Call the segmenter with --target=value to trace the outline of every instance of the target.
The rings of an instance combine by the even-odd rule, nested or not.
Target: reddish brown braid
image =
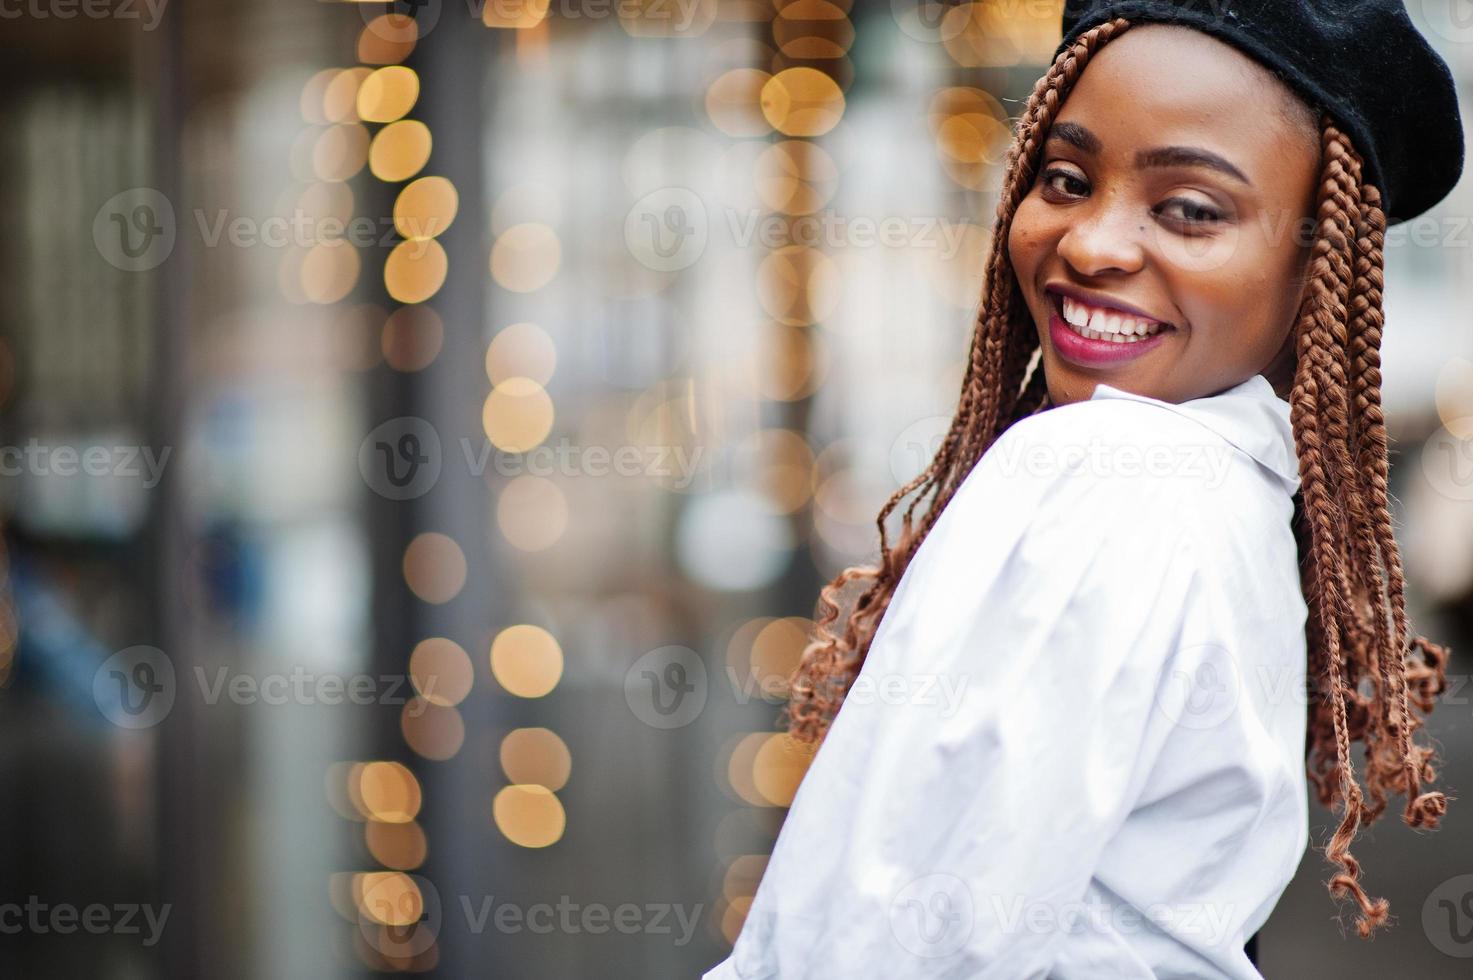
[[[1377,187],[1362,181],[1362,160],[1345,134],[1326,116],[1320,116],[1321,166],[1314,234],[1304,281],[1307,291],[1295,324],[1296,366],[1289,406],[1301,477],[1293,521],[1309,615],[1306,630],[1310,700],[1306,744],[1307,773],[1322,805],[1339,809],[1340,822],[1324,852],[1340,868],[1327,885],[1334,896],[1354,899],[1362,937],[1387,920],[1388,902],[1368,897],[1359,882],[1360,867],[1348,848],[1359,829],[1380,817],[1392,792],[1406,795],[1405,823],[1434,828],[1447,807],[1445,794],[1421,788],[1435,779],[1433,750],[1411,741],[1444,689],[1448,650],[1411,631],[1405,603],[1405,580],[1394,535],[1388,494],[1388,441],[1380,403],[1384,216]],[[891,496],[878,516],[879,564],[847,568],[820,591],[816,632],[791,680],[786,722],[792,737],[813,744],[822,739],[859,671],[892,595],[914,553],[977,460],[1011,424],[1050,406],[1036,333],[1005,247],[1016,209],[1033,184],[1042,144],[1065,98],[1095,51],[1131,27],[1118,18],[1082,34],[1039,79],[1018,122],[1009,151],[972,342],[956,415],[930,467]],[[1366,791],[1361,789],[1350,754],[1352,742],[1364,744]],[[892,548],[886,521],[910,495]],[[840,620],[845,597],[857,592],[849,612]]]

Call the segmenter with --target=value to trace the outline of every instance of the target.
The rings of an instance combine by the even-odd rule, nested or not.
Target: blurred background
[[[694,977],[727,955],[805,763],[774,729],[821,583],[876,549],[872,520],[885,498],[927,462],[955,404],[1011,123],[1059,40],[1059,0],[935,4],[927,0],[426,0],[392,4],[262,0],[2,0],[0,310],[0,977],[343,978],[404,971],[447,977]],[[1431,723],[1451,795],[1473,784],[1473,317],[1473,232],[1467,180],[1439,209],[1388,235],[1384,365],[1399,525],[1418,630],[1454,647],[1450,689]],[[1344,934],[1323,886],[1330,815],[1313,809],[1311,849],[1260,940],[1267,977],[1466,977],[1473,961],[1473,804],[1461,800],[1434,837],[1407,830],[1393,811],[1357,850],[1371,892],[1388,896],[1400,925],[1369,945]],[[1413,0],[1412,13],[1464,83],[1473,77],[1473,18],[1460,0]]]

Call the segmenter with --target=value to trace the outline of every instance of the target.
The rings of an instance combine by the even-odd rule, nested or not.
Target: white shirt
[[[974,467],[912,560],[881,622],[862,670],[798,790],[733,952],[703,980],[829,978],[957,978],[1091,980],[1114,978],[1261,978],[1242,946],[1266,920],[1307,848],[1305,616],[1291,517],[1298,474],[1288,406],[1260,375],[1218,394],[1175,405],[1099,384],[1090,400],[1049,409],[1010,427]]]

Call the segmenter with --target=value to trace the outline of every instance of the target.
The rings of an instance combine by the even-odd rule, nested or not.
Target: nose
[[[1057,248],[1058,254],[1082,277],[1134,272],[1141,268],[1145,256],[1144,239],[1145,231],[1139,215],[1123,203],[1098,195],[1081,209],[1059,241]]]

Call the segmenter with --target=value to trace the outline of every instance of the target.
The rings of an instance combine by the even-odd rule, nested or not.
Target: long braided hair
[[[1293,329],[1297,358],[1290,403],[1301,481],[1292,518],[1308,611],[1309,720],[1306,735],[1306,771],[1322,805],[1337,809],[1341,819],[1324,851],[1338,869],[1327,884],[1333,897],[1350,897],[1358,907],[1357,930],[1364,938],[1388,919],[1389,903],[1368,896],[1359,882],[1360,866],[1348,848],[1360,828],[1382,816],[1392,792],[1405,794],[1404,822],[1433,829],[1447,807],[1444,793],[1422,789],[1435,779],[1433,750],[1412,741],[1445,685],[1447,649],[1411,631],[1405,606],[1405,581],[1388,504],[1388,441],[1380,402],[1384,215],[1378,188],[1362,180],[1362,158],[1329,116],[1319,115],[1321,158],[1314,236],[1306,272],[1307,290]],[[1064,100],[1095,51],[1132,25],[1116,18],[1082,34],[1035,84],[1009,149],[976,326],[955,418],[930,466],[893,495],[879,513],[880,559],[875,567],[849,567],[820,591],[815,635],[791,679],[786,717],[789,734],[801,743],[821,741],[862,665],[875,631],[911,558],[968,473],[994,440],[1014,422],[1051,407],[1036,332],[1006,253],[1015,210],[1033,184],[1044,140]],[[1350,753],[1353,741],[1364,744],[1366,790],[1360,787]],[[907,497],[897,540],[891,545],[885,523]],[[839,622],[844,596],[854,596],[850,612]]]

